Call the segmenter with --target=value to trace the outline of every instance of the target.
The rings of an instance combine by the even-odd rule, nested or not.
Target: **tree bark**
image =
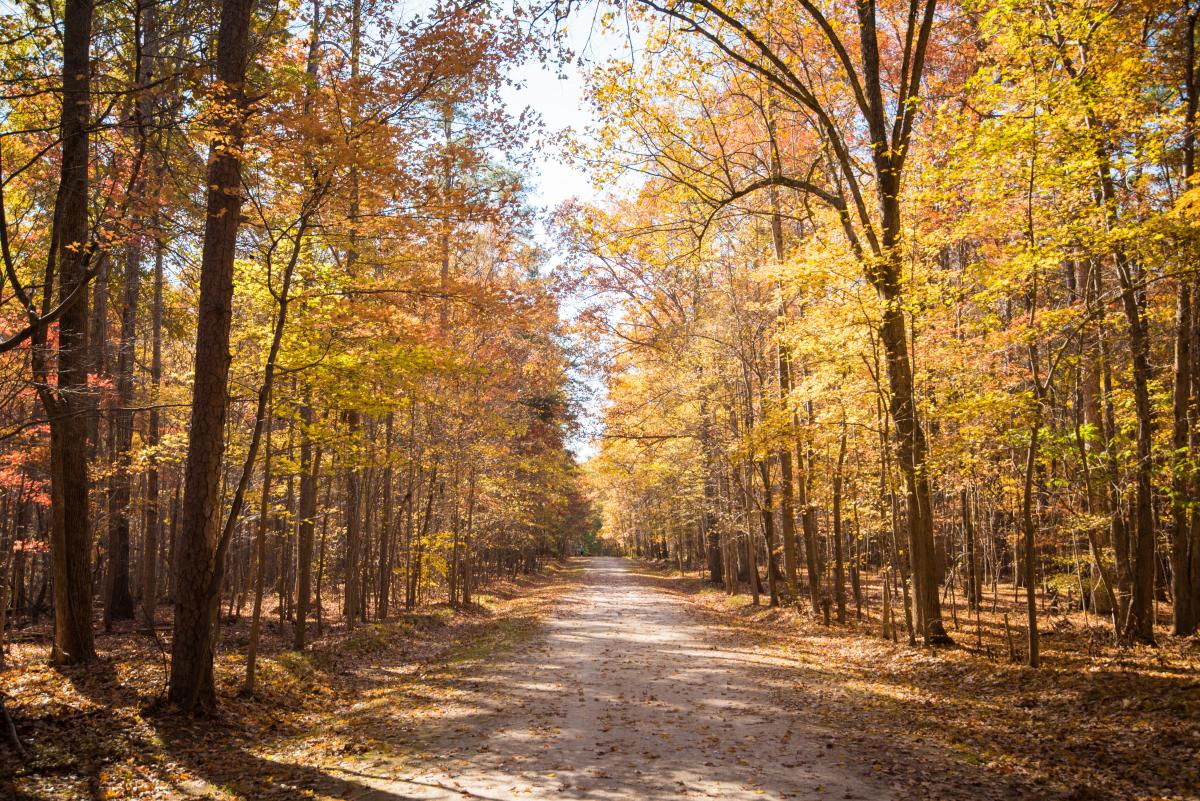
[[[244,681],[242,690],[245,695],[253,694],[255,688],[257,653],[261,627],[261,618],[266,568],[266,531],[270,508],[271,474],[271,436],[273,425],[273,414],[269,407],[265,428],[265,442],[263,464],[262,486],[254,546],[254,558],[253,601]]]
[[[1128,324],[1128,336],[1131,353],[1136,422],[1136,485],[1134,545],[1132,553],[1133,587],[1124,633],[1127,639],[1148,644],[1154,644],[1154,590],[1156,570],[1155,535],[1153,524],[1153,473],[1152,450],[1153,422],[1149,388],[1151,373],[1145,324],[1138,302],[1130,263],[1118,253],[1118,272],[1121,288],[1121,298]]]
[[[392,454],[394,430],[394,413],[388,413],[385,430],[385,449],[387,462],[383,472],[382,483],[383,483],[382,518],[380,525],[380,536],[376,590],[375,619],[385,620],[389,614],[393,516],[392,502],[393,476]]]
[[[1036,530],[1032,512],[1033,496],[1033,483],[1041,422],[1039,414],[1030,428],[1024,482],[1022,506],[1022,516],[1024,540],[1024,552],[1023,573],[1026,592],[1028,627],[1028,665],[1033,668],[1040,668],[1040,656],[1036,598],[1036,570],[1035,538]]]
[[[1175,636],[1188,636],[1196,630],[1196,614],[1194,609],[1190,567],[1191,527],[1188,491],[1190,483],[1189,469],[1190,442],[1191,356],[1190,352],[1192,317],[1191,299],[1192,289],[1189,281],[1180,281],[1177,299],[1175,352],[1173,394],[1172,465],[1173,469],[1171,507],[1172,512],[1171,553],[1172,595],[1173,602],[1172,629]]]
[[[347,465],[345,480],[344,518],[346,535],[346,556],[343,613],[347,627],[353,627],[360,616],[360,581],[361,519],[361,480],[357,467],[352,463]],[[359,427],[359,417],[357,411],[346,411],[343,416],[350,437],[353,442],[356,437]]]
[[[109,424],[112,444],[109,451],[114,471],[109,485],[108,565],[104,621],[106,630],[111,630],[111,621],[133,618],[134,604],[130,588],[130,531],[129,508],[131,496],[130,455],[133,437],[133,385],[135,330],[143,246],[138,233],[137,240],[130,244],[126,259],[116,371],[116,392]]]
[[[157,218],[152,228],[156,234],[151,344],[151,408],[148,416],[146,441],[148,452],[144,520],[144,531],[141,576],[141,604],[142,624],[145,629],[152,630],[158,598],[158,572],[162,525],[157,448],[160,442],[160,413],[157,407],[162,374],[162,347],[164,260],[165,245],[161,240]]]
[[[1188,493],[1190,483],[1189,468],[1193,454],[1191,448],[1191,404],[1192,384],[1195,379],[1191,372],[1192,317],[1197,311],[1192,307],[1193,279],[1189,275],[1180,279],[1177,295],[1174,366],[1172,447],[1173,451],[1171,571],[1172,575],[1173,633],[1177,636],[1188,636],[1196,631],[1198,611],[1195,606],[1196,591],[1191,568],[1193,546]],[[1196,138],[1195,129],[1198,106],[1200,102],[1200,88],[1197,84],[1195,36],[1200,13],[1187,3],[1184,46],[1185,96],[1183,173],[1188,184],[1194,176]]]
[[[66,0],[64,8],[61,130],[62,143],[61,180],[55,206],[55,223],[44,291],[49,294],[57,259],[59,303],[66,305],[58,320],[57,387],[51,388],[46,380],[39,380],[39,392],[49,420],[50,431],[52,508],[50,534],[56,631],[50,660],[57,664],[87,663],[94,659],[90,516],[88,493],[86,405],[88,357],[87,346],[88,309],[86,287],[90,260],[95,256],[88,242],[90,87],[90,51],[93,10],[92,0]],[[44,346],[44,332],[34,344]]]
[[[808,495],[810,463],[805,454],[798,421],[793,418],[793,430],[795,437],[796,463],[800,471],[797,477],[797,504],[801,519],[810,601],[814,614],[820,613],[821,581],[817,548],[817,539],[816,522]]]
[[[312,427],[314,423],[314,412],[311,399],[311,387],[306,385],[301,424],[300,480],[297,537],[297,586],[296,619],[293,635],[293,644],[296,650],[304,650],[306,642],[306,622],[310,604],[313,549],[321,452],[317,448],[315,456],[312,439]],[[308,80],[304,108],[307,116],[313,112],[313,93],[317,86],[320,51],[320,36],[322,24],[320,0],[313,0],[310,36],[306,72]],[[298,258],[303,236],[303,228],[296,240],[293,255]],[[316,170],[310,162],[308,167],[313,183],[317,182]],[[297,259],[291,259],[288,266],[289,280]],[[309,188],[314,194],[319,191],[315,185]],[[307,221],[307,210],[301,219]]]
[[[310,398],[306,397],[302,411],[300,458],[300,479],[298,517],[296,618],[293,633],[293,645],[296,650],[304,650],[306,643],[306,622],[310,606],[312,563],[317,505],[318,486],[321,452],[313,447],[311,428],[315,420]]]
[[[833,531],[835,563],[834,580],[834,598],[836,605],[837,622],[844,625],[846,618],[845,612],[846,602],[842,536],[842,497],[843,471],[847,449],[847,434],[844,427],[840,439],[837,463],[833,479],[832,500]]]
[[[981,584],[978,573],[979,565],[976,549],[975,527],[972,521],[968,490],[964,488],[960,493],[960,502],[966,549],[967,569],[967,585],[966,592],[968,607],[972,612],[980,609],[982,599],[981,592]]]
[[[240,145],[242,134],[247,47],[253,0],[222,0],[214,93],[226,111],[215,123],[219,135],[211,147],[207,175],[207,206],[200,274],[200,292],[189,447],[186,463],[178,549],[174,631],[168,699],[191,715],[213,712],[217,705],[213,672],[214,634],[222,569],[218,551],[220,516],[220,474],[228,400],[229,338],[232,312],[233,266],[242,206]]]

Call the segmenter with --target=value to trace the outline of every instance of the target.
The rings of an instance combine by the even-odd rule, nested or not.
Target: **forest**
[[[686,798],[1200,799],[1200,179],[1195,179],[1200,107],[1197,0],[449,0],[50,0],[10,0],[0,11],[0,795],[17,799]],[[591,190],[561,198],[550,163],[586,177]],[[578,109],[569,92],[522,92],[533,73],[579,88]]]

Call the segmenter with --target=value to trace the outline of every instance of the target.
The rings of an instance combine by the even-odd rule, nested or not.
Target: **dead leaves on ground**
[[[448,685],[441,678],[450,665],[463,667],[527,638],[564,584],[559,574],[488,586],[474,609],[457,611],[437,606],[388,622],[328,631],[304,654],[286,650],[278,633],[266,635],[260,652],[257,688],[253,699],[239,695],[245,660],[237,646],[245,642],[245,620],[225,625],[217,670],[222,711],[216,720],[193,722],[178,718],[162,706],[167,676],[163,652],[155,641],[131,630],[97,638],[102,660],[86,668],[54,668],[46,664],[46,646],[40,643],[15,646],[0,686],[27,750],[29,759],[20,762],[9,748],[0,749],[0,797],[65,801],[80,799],[285,799],[345,797],[354,788],[317,766],[392,744],[393,755],[418,752],[422,735],[408,715],[388,714],[391,707],[402,706],[407,713],[436,707]]]
[[[1043,639],[1044,668],[1036,671],[985,655],[1006,653],[999,628],[984,636],[984,651],[963,647],[932,650],[891,643],[877,637],[878,621],[827,628],[794,611],[751,607],[742,596],[731,598],[699,581],[659,573],[655,581],[685,600],[744,647],[789,663],[774,671],[786,689],[780,704],[814,713],[842,737],[862,740],[864,748],[879,748],[880,742],[904,753],[901,761],[875,769],[905,771],[904,758],[913,760],[918,770],[948,753],[966,765],[982,765],[994,776],[1018,780],[1045,797],[1092,801],[1135,798],[1141,801],[1195,801],[1200,791],[1200,642],[1163,637],[1159,647],[1122,649],[1094,642],[1094,632],[1068,622]],[[975,628],[966,626],[955,634],[963,644],[975,645]]]

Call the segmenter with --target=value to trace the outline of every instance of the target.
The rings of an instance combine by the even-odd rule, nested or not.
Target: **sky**
[[[541,116],[547,135],[567,129],[583,131],[596,121],[590,105],[584,98],[584,73],[591,64],[628,54],[625,36],[601,30],[600,23],[593,21],[591,8],[585,6],[568,20],[566,25],[567,45],[585,63],[581,66],[576,62],[559,67],[553,64],[527,63],[512,72],[510,77],[519,85],[506,87],[502,95],[514,115],[527,107]],[[538,164],[539,175],[535,177],[534,204],[550,209],[573,196],[589,201],[598,195],[586,173],[573,167],[553,152],[544,152]]]
[[[551,135],[567,129],[582,133],[596,121],[591,108],[584,96],[584,74],[588,64],[628,55],[627,39],[623,36],[602,31],[598,22],[593,25],[590,13],[571,17],[567,26],[568,47],[585,62],[584,67],[574,63],[558,68],[554,65],[535,63],[526,64],[513,72],[512,77],[518,85],[504,88],[504,99],[513,115],[528,107],[540,115],[548,139],[554,139]],[[540,208],[551,211],[564,201],[574,197],[584,201],[596,200],[602,191],[593,186],[586,172],[577,168],[551,149],[541,153],[535,163],[538,174],[531,177],[531,202]],[[583,432],[570,443],[579,461],[584,461],[595,454],[604,398],[604,386],[592,380],[583,380],[589,396],[582,409]],[[553,243],[544,228],[539,227],[537,235],[542,244],[551,247]],[[571,305],[568,301],[564,306],[564,315],[571,315]],[[553,254],[550,261],[551,268],[557,260]]]

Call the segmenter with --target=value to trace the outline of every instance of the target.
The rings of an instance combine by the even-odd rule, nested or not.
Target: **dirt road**
[[[718,643],[706,626],[693,619],[680,600],[656,588],[627,559],[587,559],[582,584],[557,607],[544,636],[469,683],[471,703],[455,703],[421,727],[436,731],[418,771],[383,763],[348,765],[338,772],[360,789],[353,797],[383,801],[416,798],[547,799],[664,799],[690,796],[729,799],[887,799],[902,793],[872,767],[872,754],[842,750],[841,737],[802,713],[782,710],[778,699],[788,691],[786,663]]]

